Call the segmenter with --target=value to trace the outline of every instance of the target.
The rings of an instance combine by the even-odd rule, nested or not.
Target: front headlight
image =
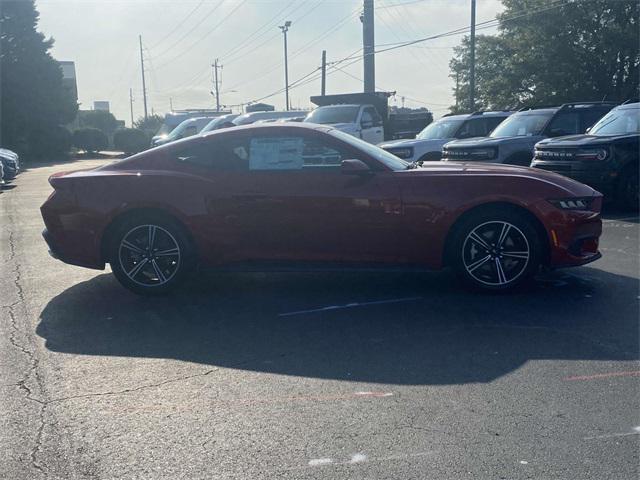
[[[579,150],[575,156],[579,159],[584,160],[599,160],[601,161],[606,159],[608,155],[608,150],[604,148],[598,148],[594,149],[583,149]]]
[[[492,159],[496,157],[497,152],[495,148],[483,148],[481,149],[476,149],[470,150],[469,155],[470,159],[481,159],[485,160]]]
[[[409,147],[405,147],[403,148],[393,148],[387,149],[388,152],[400,158],[400,159],[404,159],[411,158],[413,155],[413,148]]]
[[[559,209],[564,210],[589,210],[591,206],[593,199],[592,197],[578,197],[574,198],[559,199],[549,200],[549,202]]]

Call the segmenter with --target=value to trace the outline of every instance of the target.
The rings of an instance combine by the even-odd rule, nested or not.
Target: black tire
[[[539,269],[542,259],[542,246],[540,236],[533,223],[526,215],[511,209],[505,208],[480,211],[476,214],[472,213],[456,225],[449,254],[449,260],[457,274],[466,285],[476,289],[494,291],[506,291],[514,289],[529,280]],[[504,235],[501,245],[499,239]]]
[[[640,205],[639,188],[639,171],[637,168],[624,170],[621,175],[616,194],[616,202],[618,207],[626,210],[637,211]]]
[[[107,253],[112,270],[116,278],[124,287],[137,294],[144,295],[161,295],[169,293],[179,287],[193,270],[195,262],[195,251],[183,227],[175,221],[162,215],[144,214],[128,218],[118,224],[111,238]]]

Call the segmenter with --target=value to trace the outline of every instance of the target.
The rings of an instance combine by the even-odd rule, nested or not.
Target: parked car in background
[[[19,155],[11,150],[0,148],[0,163],[2,163],[3,169],[3,178],[5,181],[9,181],[15,178],[18,174],[20,170]]]
[[[546,138],[583,133],[604,115],[617,105],[611,102],[580,102],[567,104],[557,107],[539,107],[525,108],[512,115],[492,131],[489,137],[464,140],[456,140],[443,145],[443,160],[464,161],[481,161],[523,166],[529,166],[533,157],[535,144]]]
[[[295,111],[260,111],[242,114],[237,117],[233,122],[236,126],[252,124],[260,120],[275,120],[293,118],[306,115],[307,111]]]
[[[627,103],[613,109],[592,127],[587,134],[546,139],[536,144],[534,158],[530,166],[556,172],[592,186],[625,208],[638,209],[640,200],[639,196],[640,136],[640,103]]]
[[[425,109],[418,111],[407,109],[389,108],[388,99],[396,93],[390,92],[377,91],[314,96],[310,97],[311,102],[319,106],[306,117],[305,122],[327,125],[376,145],[386,140],[394,140],[404,138],[415,138],[416,134],[422,130],[434,120],[431,112]]]
[[[228,114],[215,118],[203,127],[200,133],[205,133],[211,131],[217,130],[223,128],[230,128],[236,125],[232,122],[240,115],[236,114]]]
[[[499,124],[513,113],[509,111],[479,111],[471,114],[453,115],[446,116],[432,123],[419,133],[415,139],[400,140],[391,142],[385,142],[379,145],[380,147],[404,160],[411,162],[438,161],[442,158],[442,147],[447,143],[455,139],[461,139],[473,137],[484,137],[490,134]]]
[[[219,130],[147,151],[97,169],[55,174],[49,180],[55,191],[40,208],[47,228],[43,234],[53,256],[68,263],[102,270],[108,261],[116,277],[128,289],[141,294],[165,293],[178,285],[199,264],[234,270],[296,269],[357,268],[440,268],[449,264],[470,286],[503,291],[521,283],[543,266],[583,265],[599,258],[598,241],[602,227],[600,217],[601,195],[588,186],[542,170],[504,166],[430,163],[420,168],[339,130],[310,124],[273,124]]]
[[[167,136],[179,125],[184,121],[190,118],[203,117],[209,117],[211,118],[227,114],[232,112],[221,112],[211,109],[186,109],[182,110],[174,110],[165,114],[164,122],[158,131],[151,140],[151,145],[154,146],[156,141]]]
[[[385,137],[383,119],[374,106],[367,104],[340,104],[334,105],[320,106],[309,113],[305,118],[304,122],[330,126],[336,129],[372,144],[377,144],[383,141]]]
[[[205,126],[211,122],[211,117],[198,117],[196,118],[191,118],[184,121],[173,130],[170,134],[165,137],[155,140],[152,146],[158,146],[173,142],[177,140],[189,137],[198,134]]]

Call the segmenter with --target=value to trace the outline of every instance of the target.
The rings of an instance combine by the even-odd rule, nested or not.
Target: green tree
[[[60,132],[58,126],[72,121],[77,111],[77,103],[71,91],[63,86],[61,68],[49,53],[53,43],[53,39],[47,39],[36,29],[39,16],[33,0],[1,0],[0,6],[0,142],[3,147],[11,148],[28,157],[35,157],[52,153],[64,143],[55,138],[55,132]]]
[[[527,104],[557,104],[565,102],[602,99],[622,101],[638,95],[640,59],[639,48],[639,2],[632,0],[594,0],[570,1],[560,4],[554,0],[502,0],[506,10],[499,16],[500,32],[494,36],[477,36],[476,41],[476,108],[500,108],[521,106]],[[459,78],[458,99],[458,111],[469,110],[469,39],[465,38],[455,50],[451,65],[451,78]]]
[[[115,132],[118,127],[117,119],[110,112],[102,110],[84,110],[78,112],[78,125],[80,128],[85,127],[95,128],[103,131],[106,135],[110,136]]]
[[[164,119],[161,115],[155,114],[153,115],[149,115],[147,118],[141,117],[134,122],[134,128],[136,128],[144,131],[153,136],[160,128],[164,124]]]

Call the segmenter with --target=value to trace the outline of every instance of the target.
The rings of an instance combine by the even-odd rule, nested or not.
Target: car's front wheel
[[[189,240],[182,227],[175,222],[160,216],[129,218],[118,226],[110,244],[109,258],[113,273],[121,284],[135,293],[146,295],[164,294],[176,288],[186,277],[193,267],[193,250]]]
[[[519,213],[505,209],[504,211],[484,212],[465,218],[457,229],[451,253],[453,265],[460,278],[473,287],[488,290],[509,290],[521,284],[531,277],[539,268],[541,260],[541,245],[538,233],[531,220]]]

